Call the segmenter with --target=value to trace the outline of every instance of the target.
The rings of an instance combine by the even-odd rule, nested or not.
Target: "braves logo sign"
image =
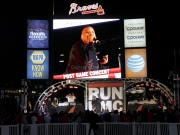
[[[97,15],[104,15],[105,14],[104,10],[101,5],[98,4],[98,3],[90,5],[84,6],[80,7],[82,6],[77,6],[79,5],[75,3],[71,3],[70,6],[69,15],[72,14],[74,14],[78,12],[81,12],[82,15],[94,13],[97,13]]]

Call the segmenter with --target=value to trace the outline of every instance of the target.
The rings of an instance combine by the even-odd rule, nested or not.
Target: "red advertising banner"
[[[90,77],[95,78],[121,78],[121,69],[119,68],[110,68],[112,69],[97,70],[93,71],[83,72],[68,74],[54,75],[53,78],[54,80],[63,79],[73,79],[92,78]]]

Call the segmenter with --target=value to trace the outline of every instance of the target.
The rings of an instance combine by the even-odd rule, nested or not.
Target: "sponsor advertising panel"
[[[47,50],[27,50],[27,79],[49,79],[49,51]]]
[[[27,20],[27,48],[48,48],[49,46],[49,21],[47,20]]]
[[[95,83],[89,83],[88,86],[88,96],[89,110],[96,110],[97,112],[100,111],[104,112],[109,111],[115,110],[122,111],[124,109],[124,105],[123,101],[124,97],[123,83],[121,82],[99,82]]]
[[[128,78],[132,78],[147,77],[147,65],[146,52],[146,48],[142,48],[144,49],[125,49],[125,77]]]
[[[125,19],[124,22],[124,42],[125,48],[141,47],[146,47],[146,34],[145,23],[145,19]]]

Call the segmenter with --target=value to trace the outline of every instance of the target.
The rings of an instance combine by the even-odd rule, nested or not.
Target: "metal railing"
[[[158,123],[160,122],[154,123],[134,123],[136,122],[130,123],[109,123],[103,122],[105,123],[98,123],[99,127],[96,131],[96,135],[180,135],[180,123]],[[89,123],[84,123],[80,124],[76,123],[48,123],[44,124],[31,124],[27,125],[28,130],[25,131],[23,126],[21,126],[21,130],[19,130],[19,125],[0,125],[0,135],[88,135],[89,131]],[[93,135],[93,133],[91,130],[91,135]]]

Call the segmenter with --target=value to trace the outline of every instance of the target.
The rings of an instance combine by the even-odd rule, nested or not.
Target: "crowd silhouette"
[[[93,111],[87,110],[83,112],[80,111],[78,114],[65,112],[62,111],[57,113],[57,112],[51,115],[48,113],[44,114],[43,112],[39,113],[33,112],[32,111],[28,113],[20,113],[14,112],[10,113],[3,110],[0,111],[0,124],[3,125],[13,125],[21,123],[29,124],[33,124],[54,123],[70,123],[74,122],[81,123],[90,123],[90,127],[91,129],[95,129],[96,123],[109,122],[160,122],[165,123],[180,122],[180,108],[171,106],[166,107],[166,108],[157,106],[159,107],[152,109],[144,108],[143,110],[137,111],[133,111],[132,113],[129,109],[127,112],[122,112],[124,111],[119,112],[116,110],[110,112],[102,113],[97,113]]]

